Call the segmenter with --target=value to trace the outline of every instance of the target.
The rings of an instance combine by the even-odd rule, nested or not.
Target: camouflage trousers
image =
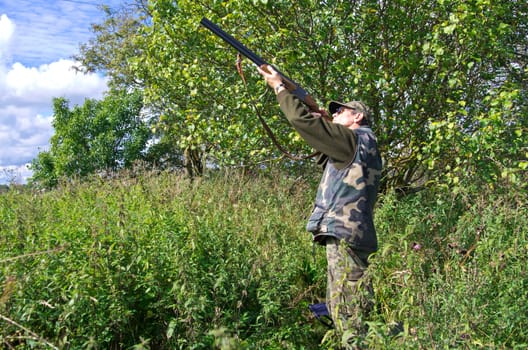
[[[373,292],[372,285],[366,273],[368,265],[368,253],[353,250],[345,244],[339,244],[340,240],[333,238],[327,238],[326,243],[326,248],[328,268],[327,295],[327,306],[334,323],[338,335],[352,338],[363,335],[366,331],[364,321],[373,307]],[[342,339],[347,343],[354,340]]]

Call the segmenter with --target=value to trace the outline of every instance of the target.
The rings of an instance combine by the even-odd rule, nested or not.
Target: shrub
[[[28,192],[10,193],[2,197],[2,279],[0,285],[10,282],[16,290],[3,295],[2,310],[12,320],[60,347],[79,348],[126,348],[136,345],[155,348],[209,348],[220,339],[230,339],[238,345],[255,344],[281,348],[311,342],[317,347],[306,305],[321,293],[324,270],[321,258],[313,259],[309,239],[300,220],[310,208],[305,191],[307,185],[292,179],[279,179],[256,175],[230,174],[192,182],[182,177],[162,173],[158,176],[122,177],[108,183],[95,179],[90,182],[65,184],[57,190],[40,194]],[[14,324],[8,324],[0,333],[5,344],[36,341]]]
[[[312,205],[315,188],[312,182],[281,175],[236,173],[217,173],[192,181],[174,174],[125,174],[112,180],[64,183],[54,191],[38,193],[18,187],[0,195],[0,342],[7,348],[176,349],[336,349],[341,341],[314,320],[306,305],[324,299],[326,279],[324,248],[317,247],[314,252],[304,226]],[[462,187],[450,192],[437,187],[400,198],[391,192],[381,196],[375,217],[381,249],[371,257],[371,271],[378,303],[368,322],[368,335],[357,341],[372,349],[468,348],[517,349],[528,348],[527,289],[526,261],[528,256],[526,194],[505,184],[502,189]],[[402,333],[394,332],[396,323],[402,324]]]

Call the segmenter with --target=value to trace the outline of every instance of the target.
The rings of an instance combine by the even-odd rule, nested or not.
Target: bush
[[[384,325],[391,322],[403,322],[405,332],[387,348],[488,348],[495,349],[528,347],[527,317],[528,307],[524,300],[528,298],[526,266],[528,255],[528,243],[526,229],[528,222],[526,195],[506,187],[502,192],[486,190],[473,190],[469,187],[458,191],[430,190],[406,197],[399,202],[393,194],[384,196],[382,205],[377,213],[377,222],[380,229],[381,249],[373,258],[372,270],[376,283],[379,315],[373,320]]]
[[[306,306],[315,300],[323,288],[324,270],[321,256],[314,260],[309,239],[300,220],[310,208],[306,193],[306,185],[295,180],[232,174],[192,182],[179,176],[164,174],[159,176],[124,177],[108,182],[69,183],[54,191],[36,195],[28,191],[8,193],[2,197],[2,277],[0,285],[5,285],[0,309],[12,320],[38,335],[38,339],[11,322],[1,329],[0,338],[6,344],[31,344],[44,338],[62,348],[128,348],[135,345],[156,348],[211,348],[216,341],[227,341],[242,346],[250,344],[281,348],[305,343],[307,348],[316,348],[318,342],[311,326],[313,322]]]
[[[312,205],[315,188],[313,183],[279,174],[221,173],[192,181],[173,174],[124,175],[112,180],[64,183],[56,190],[40,193],[22,188],[14,188],[0,196],[0,342],[6,348],[177,349],[336,349],[340,341],[313,318],[306,305],[324,299],[326,280],[324,249],[319,247],[312,253],[311,239],[303,227]],[[380,197],[376,214],[380,250],[372,256],[370,269],[376,293],[376,309],[368,321],[369,333],[360,342],[372,349],[468,348],[519,349],[528,347],[528,322],[526,261],[528,256],[526,194],[505,185],[502,191],[468,187],[451,190],[429,189],[401,198],[390,192]],[[398,323],[402,324],[402,333],[394,332]]]

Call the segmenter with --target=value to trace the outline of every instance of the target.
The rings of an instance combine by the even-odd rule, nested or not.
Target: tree
[[[92,25],[92,30],[96,35],[86,43],[82,44],[79,53],[73,57],[80,65],[76,68],[83,72],[105,72],[109,78],[110,86],[116,89],[138,89],[147,92],[145,80],[149,81],[148,74],[142,73],[147,67],[132,63],[143,55],[148,46],[142,38],[144,30],[141,28],[150,26],[152,16],[149,11],[147,0],[136,0],[127,5],[116,8],[104,6],[103,10],[106,16],[102,23],[96,23]],[[184,153],[170,136],[170,131],[158,127],[152,129],[155,131],[146,160],[160,168],[183,168]],[[153,121],[159,121],[160,113],[154,104],[150,104],[147,108]]]
[[[105,15],[104,22],[92,24],[92,31],[98,34],[87,42],[80,45],[79,53],[73,56],[74,61],[82,63],[74,68],[82,72],[93,72],[100,71],[106,73],[110,79],[110,84],[114,89],[139,88],[143,87],[142,82],[137,80],[134,72],[130,70],[129,59],[142,53],[142,48],[136,44],[135,39],[139,30],[144,25],[148,25],[148,14],[146,10],[146,0],[136,0],[134,4],[113,8],[105,5],[101,8]]]
[[[428,137],[422,144],[421,152],[435,177],[442,177],[448,184],[455,185],[464,177],[479,181],[494,182],[502,177],[524,184],[528,144],[526,140],[528,101],[526,93],[528,67],[527,63],[528,29],[526,25],[528,17],[528,6],[524,1],[494,2],[485,0],[439,2],[439,11],[445,14],[427,37],[423,50],[426,55],[424,67],[439,77],[444,84],[439,92],[442,104],[442,116],[428,120]]]
[[[56,132],[52,137],[50,150],[41,152],[32,163],[34,174],[32,180],[47,187],[55,186],[61,177],[83,177],[97,172],[114,171],[119,169],[132,167],[135,161],[144,159],[147,152],[147,143],[152,136],[148,122],[142,113],[143,107],[142,94],[137,91],[130,93],[114,90],[102,100],[86,99],[83,106],[75,106],[70,110],[67,99],[61,98],[54,98],[54,115],[53,126]]]
[[[456,182],[459,176],[479,177],[484,171],[491,181],[504,171],[514,175],[527,167],[525,139],[527,107],[527,5],[523,1],[443,0],[434,2],[361,0],[297,1],[179,1],[159,0],[146,6],[142,0],[137,2],[141,24],[135,31],[125,31],[132,49],[102,41],[103,45],[126,53],[126,71],[109,64],[100,64],[100,68],[131,75],[127,81],[140,82],[150,109],[157,117],[157,134],[163,145],[172,145],[198,173],[208,156],[218,166],[259,164],[274,158],[281,166],[291,167],[292,162],[284,161],[265,136],[255,117],[256,108],[267,118],[281,143],[294,152],[307,153],[311,152],[280,115],[273,95],[265,86],[253,68],[246,64],[247,89],[234,67],[236,52],[198,24],[204,14],[310,91],[323,106],[330,100],[362,99],[373,108],[375,117],[373,122],[385,160],[384,188],[405,188],[431,182]],[[498,154],[489,160],[490,150]]]

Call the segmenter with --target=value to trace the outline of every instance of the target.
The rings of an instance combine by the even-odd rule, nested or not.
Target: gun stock
[[[244,56],[251,60],[255,64],[260,67],[264,65],[270,65],[266,61],[245,46],[208,19],[203,17],[200,23],[212,32],[234,48]],[[319,112],[319,108],[317,104],[307,91],[302,88],[298,83],[291,79],[274,67],[274,68],[282,77],[283,82],[288,90],[302,101],[312,112]]]

